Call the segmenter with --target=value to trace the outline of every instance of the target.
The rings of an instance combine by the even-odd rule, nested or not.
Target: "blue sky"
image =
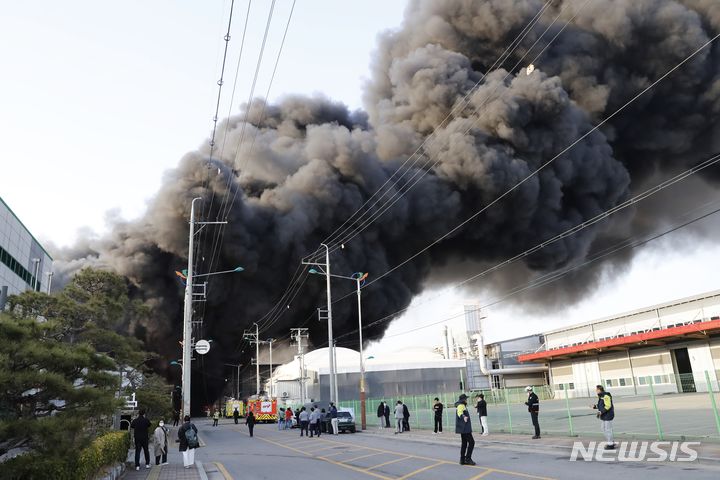
[[[164,171],[175,166],[182,155],[205,142],[210,130],[229,0],[169,0],[108,2],[84,0],[42,1],[6,3],[0,22],[0,60],[3,70],[0,104],[0,194],[38,238],[70,246],[83,227],[102,234],[108,212],[130,219],[141,215],[149,198],[158,190]],[[367,0],[359,3],[327,0],[298,0],[283,54],[270,99],[289,93],[322,93],[356,108],[361,107],[362,88],[378,32],[400,25],[405,0]],[[720,250],[711,244],[676,250],[670,242],[661,249],[646,250],[635,259],[627,275],[606,279],[605,288],[568,310],[541,314],[525,310],[520,303],[507,302],[489,311],[485,329],[490,340],[536,332],[718,287],[712,271]],[[442,325],[405,335],[403,331],[442,319],[470,297],[482,303],[486,297],[480,288],[451,293],[412,311],[391,326],[389,334],[400,334],[370,349],[370,353],[434,341]],[[249,30],[233,112],[247,96],[270,1],[255,1],[250,13]],[[258,81],[257,94],[264,94],[292,0],[277,0],[265,61]],[[222,115],[226,115],[246,4],[237,0]],[[417,303],[437,294],[431,291]]]

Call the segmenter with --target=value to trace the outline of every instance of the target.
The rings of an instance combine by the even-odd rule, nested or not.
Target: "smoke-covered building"
[[[46,291],[52,275],[53,262],[52,258],[5,202],[1,197],[0,200],[0,307],[4,305],[4,299],[6,295],[18,294],[26,290]]]

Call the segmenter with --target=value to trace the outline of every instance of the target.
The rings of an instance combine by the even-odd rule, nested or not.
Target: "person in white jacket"
[[[395,416],[397,427],[395,434],[401,433],[405,430],[403,429],[404,415],[404,409],[402,401],[398,400],[395,409]]]
[[[168,430],[164,425],[164,421],[160,420],[158,427],[154,430],[153,437],[154,449],[156,465],[160,465],[162,459],[162,465],[167,465],[168,441]]]

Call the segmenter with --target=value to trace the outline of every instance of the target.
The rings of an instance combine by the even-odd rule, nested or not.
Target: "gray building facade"
[[[51,277],[53,262],[52,258],[25,226],[1,197],[0,200],[0,298],[3,291],[8,295],[18,294],[28,290],[47,291],[48,282]],[[0,299],[0,307],[3,303],[3,298]]]

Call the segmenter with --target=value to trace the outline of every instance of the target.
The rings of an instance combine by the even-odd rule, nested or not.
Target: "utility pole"
[[[189,226],[188,253],[188,262],[184,303],[183,329],[182,384],[183,415],[191,416],[191,366],[193,342],[192,331],[193,277],[193,266],[195,225],[198,224],[204,225],[213,224],[226,224],[226,221],[216,222],[195,222],[195,202],[203,197],[194,197],[191,203]]]
[[[331,286],[330,255],[328,244],[323,243],[321,244],[325,249],[325,265],[324,263],[326,278],[327,302],[328,341],[329,357],[329,365],[331,373],[331,378],[330,401],[337,403],[337,385],[334,364],[335,366],[334,355],[335,357],[332,323],[332,309]],[[322,265],[315,262],[308,262],[304,261],[301,263],[308,265]]]
[[[356,292],[357,296],[359,344],[360,364],[360,394],[361,416],[361,429],[366,430],[366,396],[365,373],[363,353],[362,315],[361,298],[361,283],[367,275],[366,273],[364,276],[358,275],[356,279],[356,285],[357,287]]]
[[[257,323],[254,323],[255,329],[255,333],[251,333],[247,331],[244,334],[244,339],[248,340],[256,345],[256,357],[255,361],[256,369],[256,394],[259,398],[260,390],[260,386],[259,363],[259,343],[260,345],[259,336],[259,327]]]
[[[330,397],[329,401],[334,402],[337,397],[336,392],[336,377],[335,362],[334,339],[332,343],[328,343],[329,357],[329,397]],[[327,310],[318,308],[318,317],[319,321],[328,321]]]
[[[240,368],[243,364],[227,364],[227,363],[223,365],[227,366],[236,367],[237,372],[235,384],[236,388],[235,387],[236,392],[234,392],[235,394],[235,399],[239,399],[240,397]]]
[[[48,280],[47,283],[47,288],[46,293],[49,295],[51,292],[52,279],[54,275],[54,272],[51,271],[47,273]]]
[[[274,341],[275,340],[271,338],[264,342],[269,344],[269,351],[270,373],[270,381],[269,385],[270,395],[269,395],[272,400],[273,397],[273,390],[274,392],[273,383],[273,370],[272,349],[272,345]]]
[[[291,338],[296,342],[298,349],[298,353],[300,368],[300,392],[301,404],[305,404],[305,382],[304,359],[304,348],[303,341],[308,338],[308,328],[293,328],[291,331]]]

